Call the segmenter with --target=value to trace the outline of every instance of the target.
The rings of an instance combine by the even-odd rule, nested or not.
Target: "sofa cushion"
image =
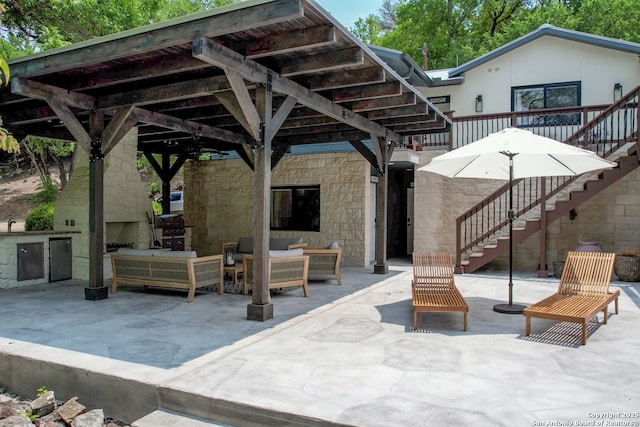
[[[297,249],[285,250],[269,250],[269,257],[277,258],[278,257],[299,256],[303,255],[303,249],[301,248],[295,248]]]
[[[287,250],[288,246],[294,244],[298,244],[302,243],[302,238],[294,238],[274,237],[270,237],[269,248],[271,250]]]
[[[238,247],[237,252],[242,253],[250,254],[253,253],[253,238],[251,237],[240,237],[238,240]]]
[[[131,255],[144,256],[152,256],[156,250],[154,249],[135,249],[122,247],[117,250],[118,255],[119,254]]]
[[[157,257],[174,258],[197,258],[197,254],[196,251],[158,251],[153,254],[153,255]]]

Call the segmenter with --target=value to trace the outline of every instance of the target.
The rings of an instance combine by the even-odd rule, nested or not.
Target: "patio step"
[[[226,427],[233,427],[232,425],[203,420],[177,413],[160,409],[155,411],[132,423],[131,427],[209,427],[213,426]]]

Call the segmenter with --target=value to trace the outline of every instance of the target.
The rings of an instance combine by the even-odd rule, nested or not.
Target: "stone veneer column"
[[[105,225],[104,240],[107,244],[112,238],[130,239],[119,243],[134,243],[135,248],[148,248],[150,243],[150,231],[145,212],[152,214],[152,206],[149,197],[149,189],[145,188],[137,168],[137,128],[133,128],[104,159],[104,219]],[[88,280],[89,276],[89,165],[88,154],[79,148],[76,154],[74,171],[65,189],[59,196],[56,202],[54,218],[54,231],[80,231],[82,235],[73,237],[73,277],[77,279]],[[105,252],[104,259],[104,278],[109,280],[112,276],[110,257]]]

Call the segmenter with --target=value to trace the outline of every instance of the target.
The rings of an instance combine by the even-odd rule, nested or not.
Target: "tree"
[[[383,34],[383,30],[378,18],[375,15],[371,14],[364,18],[360,18],[354,23],[354,27],[350,29],[359,39],[368,44],[379,44]]]
[[[234,0],[59,0],[13,0],[8,2],[2,19],[2,38],[5,43],[11,39],[22,48],[22,54],[60,46],[137,27],[234,2]],[[5,47],[5,51],[12,49]]]
[[[393,48],[405,52],[414,58],[418,63],[422,63],[422,47],[424,42],[428,43],[430,55],[429,62],[431,68],[441,68],[453,66],[461,59],[466,60],[471,58],[467,57],[465,45],[469,43],[471,22],[472,18],[477,12],[481,0],[408,0],[397,5],[396,14],[396,29],[384,35],[380,41],[383,46]],[[465,53],[465,57],[460,58],[460,53]]]
[[[406,52],[420,63],[422,46],[426,42],[429,48],[429,68],[444,68],[453,67],[479,56],[536,29],[546,23],[560,27],[640,43],[640,31],[636,24],[640,19],[640,11],[635,0],[405,0],[379,12],[379,16],[371,16],[357,22],[355,33],[366,41]],[[393,21],[393,28],[382,24],[387,21]],[[395,19],[387,18],[392,9]]]
[[[632,42],[640,43],[640,31],[637,24],[640,20],[640,12],[636,0],[582,0],[576,8],[574,13],[576,24],[574,29]]]
[[[29,136],[21,141],[21,145],[30,158],[39,175],[40,179],[43,184],[52,184],[51,174],[48,165],[49,159],[53,160],[58,168],[60,179],[60,190],[64,189],[68,180],[68,173],[64,163],[64,159],[72,155],[75,149],[75,143],[71,143],[67,141],[40,138]]]
[[[5,4],[0,3],[0,76],[2,85],[6,87],[9,77],[9,70],[6,62],[3,58],[11,58],[129,29],[194,12],[233,3],[234,0],[51,0],[13,0]],[[67,174],[64,167],[63,158],[69,156],[75,148],[75,144],[63,141],[28,137],[20,143],[4,129],[0,127],[0,150],[18,152],[21,146],[25,149],[44,184],[50,183],[51,179],[47,165],[47,158],[53,159],[60,170],[61,188],[66,184]]]

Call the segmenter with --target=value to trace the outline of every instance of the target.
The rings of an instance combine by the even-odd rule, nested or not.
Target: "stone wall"
[[[297,185],[320,185],[321,199],[321,221],[320,232],[294,231],[271,231],[271,237],[301,237],[311,246],[325,246],[335,239],[343,249],[343,266],[369,266],[368,232],[371,222],[369,207],[370,199],[370,165],[358,152],[285,156],[272,171],[272,186]],[[220,254],[222,242],[237,240],[240,236],[252,236],[254,227],[254,172],[240,159],[192,162],[185,164],[185,224],[192,227],[192,248],[202,255]]]
[[[414,250],[418,252],[446,251],[451,252],[455,257],[456,235],[456,218],[504,184],[504,181],[471,179],[452,179],[432,173],[416,170],[414,181],[414,203],[415,207],[414,216]],[[420,155],[420,164],[417,168],[429,163],[432,158],[445,153],[445,151],[422,151]]]

